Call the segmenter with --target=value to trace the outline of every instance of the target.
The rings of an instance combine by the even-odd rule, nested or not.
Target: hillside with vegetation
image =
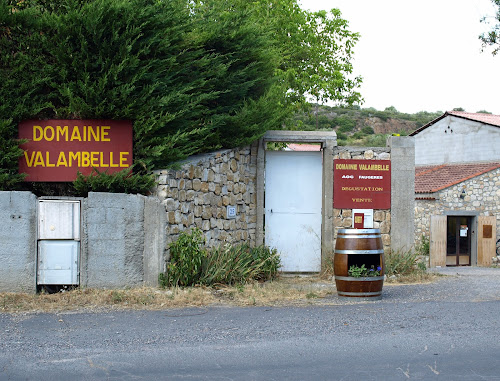
[[[385,146],[387,135],[394,134],[407,135],[443,114],[441,111],[433,112],[422,111],[415,114],[410,114],[399,112],[393,107],[388,107],[383,111],[379,111],[373,108],[362,108],[358,106],[344,107],[335,107],[313,104],[309,111],[296,114],[292,121],[287,125],[287,129],[296,130],[315,130],[336,131],[339,145],[366,146]]]

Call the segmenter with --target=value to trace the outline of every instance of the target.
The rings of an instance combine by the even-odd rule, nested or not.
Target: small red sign
[[[354,160],[338,159],[334,161],[334,207],[340,209],[390,209],[391,205],[391,165],[390,160]]]
[[[20,147],[25,151],[19,162],[19,172],[28,174],[24,181],[44,181],[48,182],[59,181],[72,181],[76,179],[78,170],[85,175],[89,175],[93,168],[101,172],[114,173],[132,166],[132,123],[128,121],[102,120],[30,120],[19,123],[19,138],[29,140]]]
[[[357,229],[363,229],[364,227],[364,214],[362,213],[355,213],[354,216],[354,228]]]

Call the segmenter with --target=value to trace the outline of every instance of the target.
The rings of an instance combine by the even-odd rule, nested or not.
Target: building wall
[[[495,127],[453,116],[447,116],[414,136],[415,140],[415,162],[416,166],[447,163],[463,163],[470,162],[472,157],[474,162],[489,161],[500,161],[500,151],[498,147],[500,143],[500,128]]]
[[[193,228],[200,228],[205,234],[207,246],[213,247],[228,242],[234,244],[245,242],[255,246],[257,212],[256,197],[257,147],[255,146],[240,149],[220,151],[208,154],[195,156],[182,163],[180,169],[162,170],[156,171],[158,184],[156,194],[166,209],[168,222],[165,233],[168,244],[176,240],[181,232]],[[236,206],[236,218],[230,220],[226,214],[228,206]]]
[[[419,243],[423,234],[430,238],[430,221],[431,215],[443,215],[447,211],[470,211],[477,212],[481,215],[490,216],[496,216],[497,222],[497,240],[500,237],[500,168],[495,170],[481,175],[437,192],[433,194],[436,200],[415,200],[415,243]],[[463,190],[465,190],[465,197],[461,197]]]

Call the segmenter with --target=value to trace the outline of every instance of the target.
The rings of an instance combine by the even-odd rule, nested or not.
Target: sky
[[[489,28],[479,21],[485,16],[494,17],[495,9],[490,0],[339,0],[299,0],[302,8],[312,10],[338,8],[342,13],[342,17],[347,20],[351,31],[360,33],[361,37],[354,49],[354,74],[364,77],[359,91],[365,100],[361,108],[373,107],[380,111],[393,105],[398,111],[407,113],[447,111],[460,107],[469,112],[484,110],[500,115],[500,54],[493,56],[490,49],[481,53],[481,43],[478,36]]]

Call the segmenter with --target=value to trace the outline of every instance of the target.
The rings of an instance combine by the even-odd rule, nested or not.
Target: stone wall
[[[391,160],[390,148],[382,147],[354,147],[340,146],[335,148],[334,153],[334,159],[374,160]],[[374,210],[374,228],[380,228],[385,252],[389,252],[391,245],[391,209],[386,210]],[[342,209],[334,208],[334,236],[333,247],[335,247],[338,228],[352,228],[352,217],[352,209]]]
[[[496,216],[497,222],[497,241],[500,237],[500,168],[489,172],[431,194],[436,200],[422,200],[416,199],[415,204],[415,243],[418,244],[421,240],[422,235],[430,238],[430,223],[431,215],[441,215],[446,214],[445,211],[473,211],[486,216]],[[465,196],[461,195],[465,189]],[[420,196],[416,194],[417,199]]]
[[[191,157],[188,161],[181,163],[180,169],[162,170],[156,171],[158,185],[156,190],[156,194],[166,208],[168,221],[166,229],[167,244],[177,239],[180,232],[196,227],[202,230],[206,238],[207,245],[213,247],[228,242],[233,244],[245,242],[255,246],[255,239],[257,215],[256,194],[256,179],[257,145],[245,148],[220,151],[208,154]],[[227,218],[227,206],[236,206],[236,218]]]

